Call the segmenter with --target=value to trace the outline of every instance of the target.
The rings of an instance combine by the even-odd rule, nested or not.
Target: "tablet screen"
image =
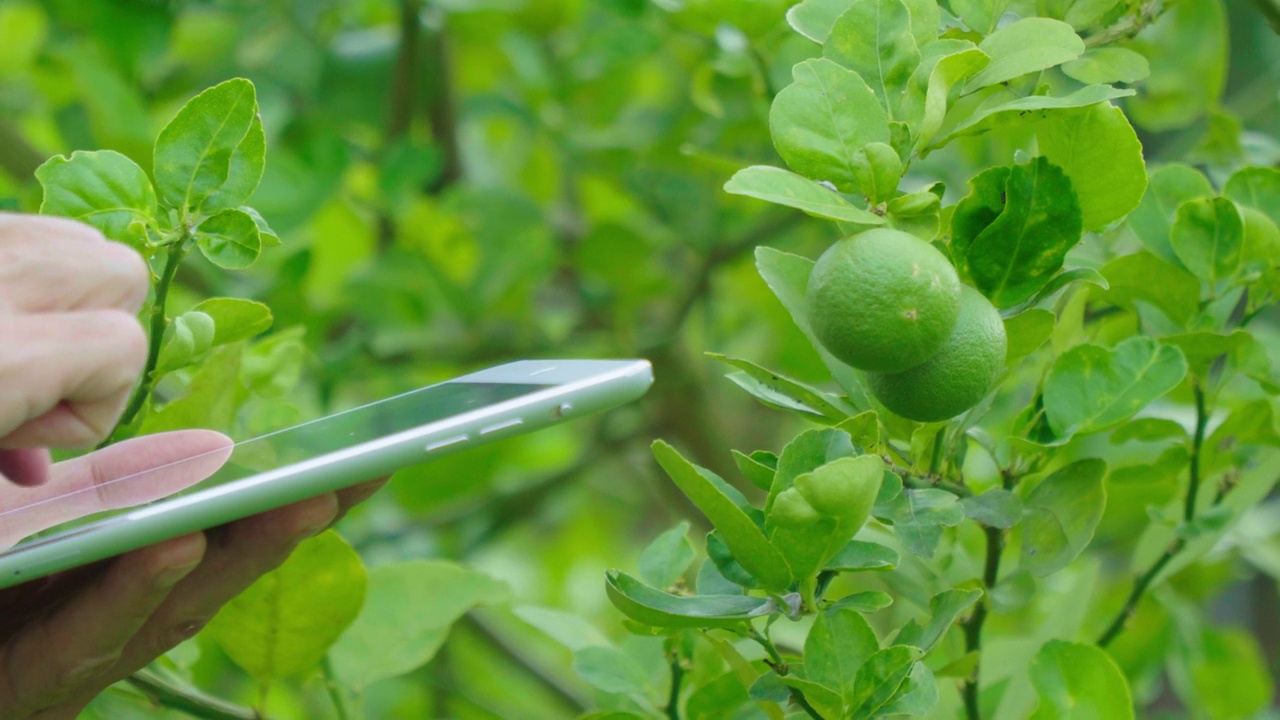
[[[203,452],[120,477],[98,474],[82,487],[66,487],[54,478],[44,486],[29,488],[9,487],[0,506],[0,549],[26,538],[13,549],[17,550],[64,535],[68,531],[162,500],[208,490],[269,471],[339,452],[365,443],[457,416],[546,388],[551,385],[454,381],[437,384],[231,445],[225,438],[209,433]],[[127,450],[122,446],[112,446],[117,452]]]

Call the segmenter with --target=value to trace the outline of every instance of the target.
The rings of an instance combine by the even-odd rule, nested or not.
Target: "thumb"
[[[20,486],[36,486],[44,484],[48,478],[51,461],[49,451],[44,448],[21,448],[17,449],[0,449],[0,477]]]

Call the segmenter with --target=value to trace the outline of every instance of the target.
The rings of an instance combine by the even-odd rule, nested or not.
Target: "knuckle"
[[[84,658],[69,661],[52,675],[49,691],[52,696],[64,696],[72,694],[77,690],[108,672],[118,661],[120,657],[119,650],[94,657]]]
[[[123,364],[122,370],[132,382],[145,364],[148,351],[148,344],[146,334],[142,326],[132,314],[116,310],[106,310],[99,313],[95,321],[101,323],[102,331],[108,334],[118,346],[120,355],[119,361]]]
[[[104,265],[109,271],[110,280],[126,305],[133,309],[140,307],[145,299],[150,285],[150,270],[142,256],[138,252],[126,245],[116,242],[104,242],[101,246],[101,251],[104,256]]]

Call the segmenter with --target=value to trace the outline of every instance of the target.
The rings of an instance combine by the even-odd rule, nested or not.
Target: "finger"
[[[336,495],[327,494],[229,524],[221,532],[211,533],[204,561],[174,589],[147,623],[126,647],[110,678],[103,678],[108,684],[126,676],[193,635],[206,625],[222,606],[246,589],[262,575],[278,567],[301,541],[323,531],[339,510]]]
[[[0,477],[20,486],[38,486],[44,484],[48,479],[51,460],[49,451],[44,448],[22,448],[18,449],[0,449]]]
[[[169,595],[176,584],[199,564],[206,547],[203,534],[198,533],[177,538],[128,554],[115,561],[107,571],[56,612],[31,625],[0,648],[0,717],[18,717],[57,705],[81,694],[87,687],[102,688],[102,678],[112,676],[123,651]]]
[[[15,489],[0,495],[0,547],[5,547],[22,538],[61,523],[102,511],[134,506],[173,494],[211,476],[225,463],[233,447],[231,439],[217,432],[205,430],[184,430],[133,438],[81,457],[59,463],[52,467],[50,481],[38,487]]]
[[[114,425],[144,365],[148,351],[146,336],[135,317],[115,309],[46,315],[0,315],[0,398],[0,447],[77,447],[91,445],[103,439]]]
[[[0,213],[0,309],[16,313],[42,313],[100,309],[118,309],[135,316],[145,300],[149,285],[150,271],[140,255],[126,245],[106,240],[99,231],[82,223],[62,218]]]
[[[342,520],[353,507],[363,502],[381,489],[388,481],[389,477],[383,477],[337,491],[337,497],[339,509],[330,526],[335,525]]]

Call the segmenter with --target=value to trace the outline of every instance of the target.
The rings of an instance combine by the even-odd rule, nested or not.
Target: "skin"
[[[136,317],[146,299],[149,272],[142,258],[125,246],[105,240],[95,229],[69,220],[0,213],[0,399],[0,547],[73,517],[160,497],[204,478],[224,462],[231,440],[206,430],[181,431],[138,438],[66,462],[51,464],[49,448],[85,448],[103,440],[115,424],[146,361],[146,336]],[[198,632],[223,605],[285,560],[299,542],[328,528],[352,507],[377,491],[383,478],[206,531],[176,538],[112,559],[0,591],[0,717],[8,719],[71,720],[100,692]],[[200,457],[176,469],[150,470],[190,457]],[[136,472],[138,477],[107,484]],[[32,502],[58,498],[37,507]]]

